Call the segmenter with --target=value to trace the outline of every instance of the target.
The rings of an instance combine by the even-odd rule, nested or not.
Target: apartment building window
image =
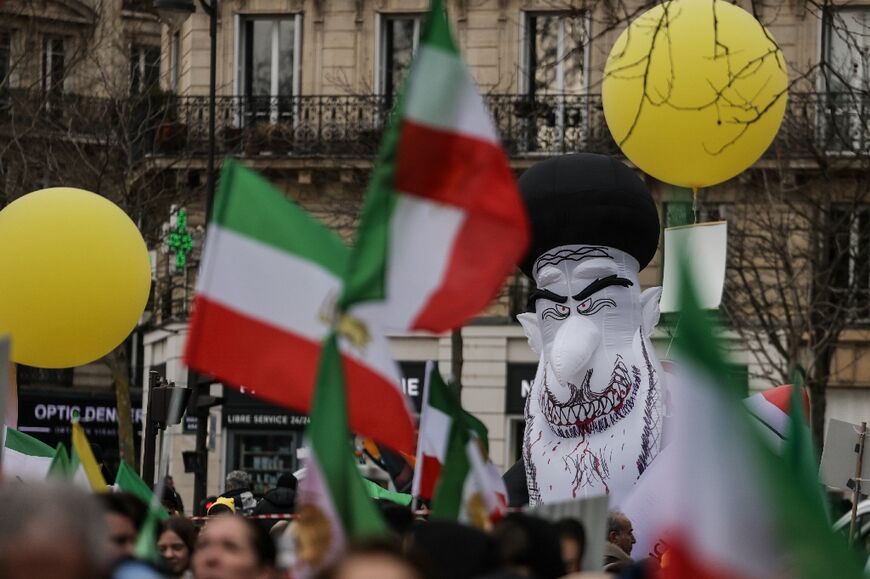
[[[178,92],[180,77],[180,58],[181,46],[180,33],[176,30],[171,36],[170,42],[169,65],[169,78],[170,90],[174,93]]]
[[[561,95],[565,94],[580,95],[586,90],[586,47],[588,35],[588,19],[585,13],[529,13],[526,18],[525,69],[524,77],[526,93],[532,95]]]
[[[11,71],[11,35],[8,31],[0,30],[0,93],[9,88],[9,78]]]
[[[160,66],[160,46],[142,45],[134,44],[131,46],[130,67],[130,88],[131,94],[145,93],[159,86]]]
[[[828,151],[862,151],[870,147],[870,136],[866,128],[866,116],[870,111],[870,99],[866,96],[870,87],[870,7],[857,8],[841,8],[829,10],[824,17],[824,44],[825,58],[828,68],[824,71],[826,83],[824,87],[831,102],[825,103],[826,116],[823,128],[824,143]]]
[[[43,90],[47,93],[54,95],[58,95],[62,93],[66,71],[65,68],[65,47],[64,38],[59,36],[45,36],[43,42],[43,63],[42,80]]]
[[[588,146],[589,128],[586,96],[586,58],[589,24],[587,14],[582,12],[547,12],[543,13],[526,13],[525,21],[521,81],[521,87],[525,97],[519,104],[516,116],[525,127],[525,151],[580,150]]]
[[[242,21],[241,50],[241,91],[245,99],[247,120],[267,119],[273,122],[283,117],[288,117],[292,110],[292,98],[298,90],[299,72],[301,14],[289,17],[247,18]]]
[[[380,38],[378,72],[378,83],[379,93],[385,95],[390,99],[396,94],[400,87],[405,74],[410,66],[419,41],[420,32],[421,14],[381,14],[380,19]]]
[[[829,262],[832,266],[831,275],[831,286],[836,290],[845,291],[847,296],[853,294],[857,299],[858,317],[862,319],[870,319],[870,206],[846,206],[832,208],[829,213],[830,231],[832,235],[829,251]]]

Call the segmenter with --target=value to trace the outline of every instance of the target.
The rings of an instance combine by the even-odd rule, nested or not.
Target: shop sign
[[[535,376],[538,363],[509,363],[507,365],[507,376],[506,403],[505,410],[506,414],[517,414],[522,415],[524,411],[526,399],[530,392]]]
[[[78,391],[60,392],[56,390],[34,390],[23,388],[19,391],[18,430],[31,435],[53,447],[62,442],[69,447],[72,416],[77,413],[91,443],[99,444],[105,450],[118,448],[118,435],[117,431],[118,419],[114,392],[92,393]],[[142,427],[143,414],[141,406],[141,395],[131,395],[134,437],[137,444],[139,440]]]

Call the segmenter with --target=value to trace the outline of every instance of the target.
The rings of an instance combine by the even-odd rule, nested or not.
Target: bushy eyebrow
[[[620,277],[615,274],[598,279],[590,284],[576,295],[572,296],[574,300],[581,302],[592,295],[605,288],[610,286],[617,285],[624,287],[629,287],[633,286],[633,282],[626,278]]]
[[[538,299],[545,299],[562,304],[566,303],[568,299],[567,296],[562,296],[546,289],[536,289],[528,296],[527,309],[531,310]]]

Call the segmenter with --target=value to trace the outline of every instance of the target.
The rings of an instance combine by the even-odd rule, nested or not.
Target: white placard
[[[826,432],[820,467],[820,477],[823,483],[829,487],[845,491],[851,490],[849,482],[855,477],[858,455],[859,425],[846,422],[835,419],[829,419]],[[866,479],[870,474],[870,462],[866,458],[866,450],[867,444],[865,443],[864,459],[862,465],[861,479]],[[870,487],[869,483],[862,483],[862,493],[866,494]]]
[[[661,313],[671,313],[679,310],[679,266],[681,253],[687,256],[692,266],[694,286],[699,296],[701,307],[705,309],[717,309],[721,303],[725,281],[727,246],[727,222],[719,221],[664,229],[664,262],[663,291],[660,303]]]

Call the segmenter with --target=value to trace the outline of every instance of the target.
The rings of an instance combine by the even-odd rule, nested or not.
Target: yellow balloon
[[[719,0],[672,0],[643,13],[618,37],[606,64],[602,92],[604,113],[610,132],[628,159],[645,172],[662,181],[683,187],[698,188],[719,183],[735,176],[753,164],[771,144],[781,123],[786,106],[788,77],[782,53],[772,36],[751,14],[732,4]]]
[[[120,344],[134,328],[145,307],[150,287],[150,267],[147,248],[136,226],[120,208],[103,197],[80,189],[60,187],[37,191],[19,198],[0,212],[0,335],[12,334],[12,359],[18,363],[47,368],[60,368],[81,365],[98,359]]]

